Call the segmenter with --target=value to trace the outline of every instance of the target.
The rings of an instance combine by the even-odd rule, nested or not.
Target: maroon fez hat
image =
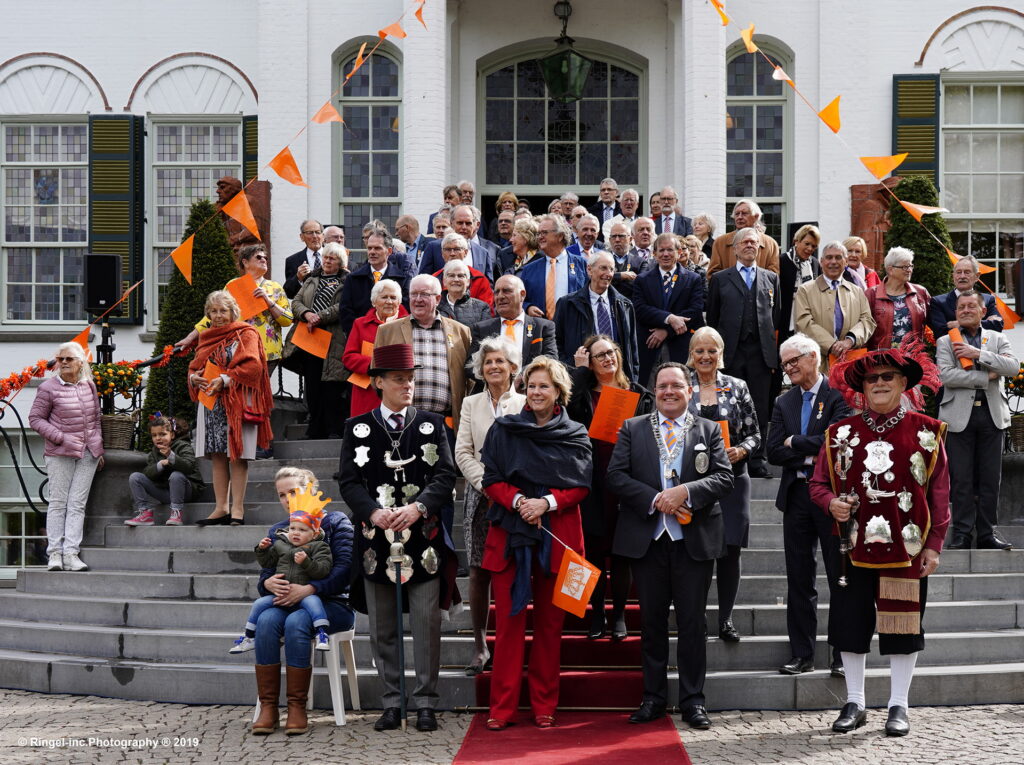
[[[421,365],[415,364],[412,344],[394,344],[375,348],[369,373],[373,377],[389,371],[407,371],[421,368]]]

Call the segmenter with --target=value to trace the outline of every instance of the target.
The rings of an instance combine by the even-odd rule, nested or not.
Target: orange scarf
[[[263,416],[263,421],[258,425],[257,442],[260,447],[268,448],[273,436],[270,421],[270,413],[273,408],[273,397],[269,382],[265,349],[257,330],[247,323],[237,321],[221,327],[211,327],[201,332],[198,347],[189,368],[189,375],[203,373],[208,360],[222,368],[232,383],[222,391],[222,402],[226,412],[230,459],[238,459],[242,452],[243,412],[247,411]],[[225,361],[227,348],[234,342],[238,342],[230,362]],[[193,401],[197,400],[198,390],[189,382],[189,392]]]

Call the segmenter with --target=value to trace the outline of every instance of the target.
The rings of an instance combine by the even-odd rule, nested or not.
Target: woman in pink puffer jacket
[[[99,399],[82,346],[73,341],[59,346],[57,353],[57,374],[45,381],[38,390],[29,416],[30,426],[44,437],[49,499],[47,515],[48,557],[48,570],[82,571],[88,568],[79,556],[84,524],[85,508],[95,471],[103,466],[103,453]]]

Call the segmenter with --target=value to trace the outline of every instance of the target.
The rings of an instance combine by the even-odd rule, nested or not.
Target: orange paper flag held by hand
[[[192,285],[192,269],[194,234],[191,235],[176,248],[171,252],[170,256],[178,269],[187,282]]]
[[[619,431],[624,421],[634,415],[640,398],[639,393],[623,389],[609,387],[603,388],[597,407],[594,412],[588,434],[593,439],[613,443],[617,441]]]
[[[831,129],[833,133],[838,133],[841,125],[840,117],[839,104],[841,96],[838,96],[817,114],[825,124]]]
[[[580,618],[584,616],[592,593],[596,586],[601,573],[599,569],[569,548],[565,547],[559,571],[557,575],[552,598],[552,604]]]
[[[319,328],[315,328],[311,331],[305,322],[299,322],[294,333],[291,338],[294,345],[317,357],[326,359],[329,349],[332,337],[329,331]]]
[[[308,184],[304,182],[293,156],[288,146],[286,146],[268,163],[269,167],[275,171],[281,178],[295,185],[308,188]]]
[[[259,240],[262,241],[256,222],[244,190],[238,192],[229,202],[222,207],[222,211],[237,221],[242,225]]]
[[[752,24],[746,29],[741,31],[741,37],[743,40],[748,53],[756,53],[759,49],[757,45],[751,40],[755,30],[754,24]]]
[[[714,421],[719,425],[723,441],[723,447],[727,449],[731,448],[729,428],[729,424],[727,420]]]
[[[948,333],[951,343],[965,343],[960,329],[955,327],[948,330]],[[963,369],[971,369],[974,365],[972,360],[968,358],[960,358],[959,361]]]
[[[944,213],[948,212],[947,208],[926,206],[900,200],[901,205],[907,210],[907,212],[919,222],[921,222],[923,215],[937,213]]]
[[[205,367],[202,375],[207,381],[211,381],[221,375],[223,371],[220,367],[208,361]],[[198,400],[203,406],[212,411],[216,402],[217,394],[212,395],[206,392],[206,390],[201,390],[198,395]]]
[[[228,282],[225,288],[235,299],[239,306],[241,321],[247,321],[267,309],[266,301],[261,298],[255,297],[254,293],[258,286],[251,274],[245,274]]]
[[[364,389],[368,388],[370,384],[370,379],[368,375],[361,373],[352,372],[347,381]],[[374,346],[373,342],[363,341],[360,352],[364,356],[372,358]]]
[[[312,118],[312,121],[321,124],[332,122],[336,122],[345,123],[337,110],[330,101],[327,101]]]
[[[882,180],[904,162],[909,153],[900,153],[902,154],[887,156],[867,156],[859,158],[862,163],[878,180]]]
[[[392,24],[378,31],[378,35],[382,40],[389,36],[401,39],[406,37],[407,35],[398,22]]]

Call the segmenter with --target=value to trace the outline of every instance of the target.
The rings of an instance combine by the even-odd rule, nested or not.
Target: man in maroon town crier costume
[[[864,686],[866,656],[877,621],[880,653],[890,657],[891,688],[885,733],[894,737],[909,733],[907,714],[909,690],[918,653],[925,646],[922,619],[926,601],[928,578],[939,566],[939,556],[950,520],[948,467],[943,443],[946,424],[902,406],[902,394],[919,383],[935,390],[938,386],[938,370],[915,340],[894,349],[878,350],[852,362],[837,364],[830,375],[830,385],[842,391],[857,414],[830,425],[809,487],[811,499],[836,521],[842,535],[844,521],[851,520],[846,533],[852,544],[845,576],[831,598],[828,641],[840,650],[846,674],[847,701],[831,729],[845,734],[866,722]]]

